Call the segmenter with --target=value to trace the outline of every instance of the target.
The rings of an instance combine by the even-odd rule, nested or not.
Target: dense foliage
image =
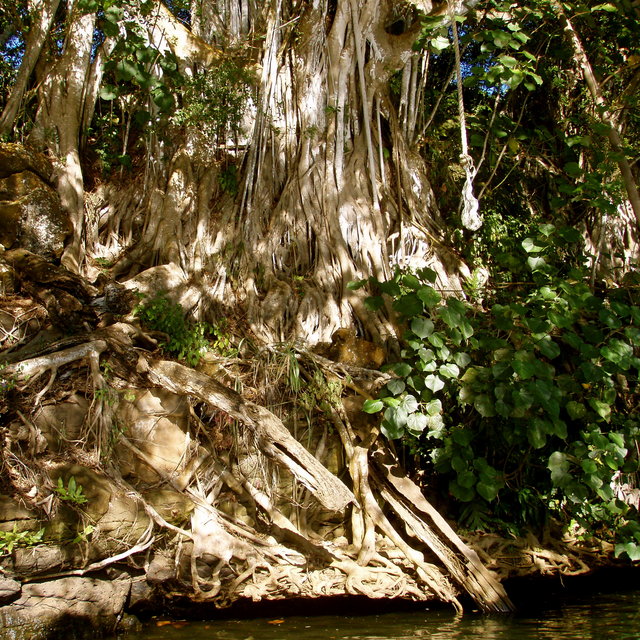
[[[368,167],[385,182],[398,184],[398,210],[402,210],[404,147],[391,149],[392,109],[380,108],[388,99],[403,117],[413,104],[416,114],[411,127],[403,121],[404,145],[424,161],[446,231],[439,240],[473,270],[465,297],[439,293],[431,270],[398,270],[392,280],[366,280],[376,291],[367,303],[373,311],[385,310],[388,297],[403,329],[402,360],[391,368],[397,376],[365,410],[383,413],[382,430],[389,439],[401,439],[415,454],[427,477],[457,501],[460,520],[470,527],[519,529],[543,525],[550,515],[593,531],[617,531],[621,552],[640,558],[640,530],[635,512],[620,499],[625,482],[632,484],[638,469],[637,375],[640,368],[640,304],[636,296],[634,245],[608,235],[608,224],[635,241],[637,224],[625,229],[640,145],[640,67],[639,8],[626,0],[596,3],[537,0],[526,2],[479,1],[457,20],[458,48],[450,16],[425,17],[410,3],[395,7],[399,36],[416,33],[413,55],[422,65],[412,78],[398,69],[386,87],[376,87],[379,166]],[[242,157],[242,122],[251,105],[263,121],[273,117],[258,94],[254,52],[201,46],[199,64],[181,59],[163,44],[150,17],[157,1],[84,0],[55,11],[40,64],[19,100],[19,114],[6,139],[24,141],[37,125],[44,74],[64,57],[75,14],[96,14],[90,62],[105,61],[85,76],[100,86],[83,113],[93,113],[77,141],[85,174],[92,160],[105,178],[115,172],[170,163],[171,153],[187,136],[205,138],[221,190],[234,197],[263,173],[273,175],[273,191],[262,197],[269,205],[269,222],[255,227],[267,233],[285,219],[281,243],[319,263],[321,248],[334,242],[310,230],[308,246],[293,233],[293,214],[275,209],[287,186],[301,197],[312,189],[295,181],[311,171],[292,157],[283,162],[295,180],[256,170],[256,158],[285,155],[280,142]],[[165,333],[164,350],[194,365],[211,345],[228,355],[232,352],[227,336],[211,323],[189,323],[182,308],[161,296],[140,303],[136,311],[146,327]],[[25,2],[0,9],[0,109],[6,108],[36,19]],[[474,235],[461,228],[459,203],[464,171],[460,155],[466,135],[483,225]],[[284,13],[277,29],[291,35],[282,44],[294,69],[295,47],[309,37],[297,24],[307,3],[278,3]],[[370,123],[352,122],[331,103],[317,109],[349,131],[337,151],[347,155]],[[197,2],[164,2],[182,24],[193,25]],[[314,125],[296,132],[302,146],[314,137],[320,146],[331,136]],[[402,221],[369,241],[390,248],[393,236],[402,236]],[[283,111],[298,109],[270,85],[262,90],[277,97]],[[43,137],[52,155],[63,156],[51,130]],[[464,105],[459,105],[456,65],[463,80]],[[263,2],[260,25],[277,10]],[[311,263],[293,276],[311,282]],[[277,127],[269,124],[261,140],[281,135]],[[587,82],[586,65],[594,70],[596,92]],[[221,32],[209,38],[216,45],[226,41]],[[581,59],[569,26],[584,49]],[[236,229],[228,246],[241,245]],[[369,237],[352,228],[345,235]],[[327,25],[336,7],[326,7]],[[261,42],[267,32],[250,35]],[[329,299],[328,287],[317,289]]]
[[[635,287],[592,287],[576,230],[540,225],[538,235],[522,241],[520,281],[503,287],[470,291],[470,302],[453,297],[444,298],[431,286],[435,275],[426,269],[415,274],[399,270],[391,281],[370,283],[380,294],[367,300],[370,307],[377,310],[389,296],[405,330],[402,339],[402,361],[390,367],[397,377],[387,384],[380,398],[365,404],[367,412],[383,412],[382,431],[388,438],[401,439],[416,453],[432,481],[436,475],[446,480],[448,494],[458,502],[462,521],[471,528],[543,526],[550,515],[566,523],[573,520],[592,533],[623,527],[630,538],[624,548],[634,559],[640,555],[640,531],[632,522],[638,514],[620,499],[620,487],[638,471],[638,372],[640,368],[640,308]]]

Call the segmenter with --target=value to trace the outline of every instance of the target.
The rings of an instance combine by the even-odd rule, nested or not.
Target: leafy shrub
[[[414,273],[399,270],[389,282],[368,281],[380,294],[367,299],[368,307],[375,310],[382,306],[386,295],[406,327],[402,343],[402,361],[389,366],[397,377],[388,383],[378,399],[366,401],[364,409],[371,413],[382,412],[382,431],[389,439],[402,439],[420,458],[422,466],[434,477],[444,479],[449,493],[459,507],[461,521],[471,528],[542,525],[549,513],[568,521],[573,519],[592,532],[605,525],[622,532],[630,520],[629,507],[616,497],[615,484],[618,475],[638,472],[637,448],[640,423],[636,412],[640,338],[640,310],[627,289],[597,290],[590,286],[586,269],[581,264],[576,231],[541,225],[539,234],[522,241],[522,263],[528,269],[530,282],[512,287],[500,300],[485,301],[485,309],[452,297],[445,299],[432,287],[436,274],[427,268]],[[640,541],[631,530],[632,540]]]
[[[43,528],[36,532],[30,531],[18,532],[15,524],[12,531],[0,531],[0,555],[10,554],[15,547],[28,547],[35,546],[42,543],[45,529]]]
[[[66,488],[61,477],[58,478],[57,485],[55,490],[61,500],[73,503],[78,505],[87,503],[88,499],[84,493],[82,485],[78,485],[73,475],[69,478]]]
[[[241,120],[247,106],[254,80],[249,72],[239,63],[232,59],[226,59],[215,67],[202,73],[197,73],[186,80],[181,88],[182,107],[177,110],[172,119],[177,126],[193,127],[219,143],[225,143],[227,136],[239,134]]]
[[[159,294],[145,302],[142,302],[135,307],[134,312],[140,319],[142,323],[151,329],[164,333],[169,337],[163,345],[164,349],[179,359],[183,359],[191,366],[197,365],[204,353],[211,348],[224,356],[230,356],[235,355],[236,351],[232,346],[230,339],[221,326],[216,326],[206,322],[189,323],[185,317],[184,310],[180,304],[173,303],[163,294]]]

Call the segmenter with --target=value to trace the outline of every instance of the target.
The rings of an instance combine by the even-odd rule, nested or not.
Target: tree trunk
[[[0,119],[0,136],[7,135],[11,130],[29,82],[56,14],[60,0],[33,0],[29,7],[29,16],[31,27],[26,37],[25,50],[17,77]]]
[[[59,194],[63,205],[70,217],[73,229],[73,236],[63,255],[63,264],[74,271],[79,272],[84,256],[83,240],[84,228],[84,183],[79,151],[80,131],[85,103],[85,93],[90,66],[96,16],[93,12],[83,14],[76,4],[71,4],[62,54],[48,72],[42,83],[40,91],[40,105],[37,122],[43,133],[51,152],[58,160],[56,168]]]

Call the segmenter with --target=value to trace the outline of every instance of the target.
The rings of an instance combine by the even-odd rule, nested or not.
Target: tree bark
[[[30,3],[29,14],[31,27],[27,35],[25,45],[25,52],[21,62],[17,77],[8,100],[0,117],[0,136],[7,135],[11,130],[30,79],[48,35],[61,0],[34,0]]]
[[[66,35],[61,56],[49,71],[40,88],[40,106],[37,119],[52,154],[58,158],[57,169],[58,190],[63,206],[70,216],[73,232],[71,241],[67,246],[62,258],[63,264],[72,271],[79,272],[84,258],[83,238],[84,230],[84,182],[79,150],[80,135],[87,79],[90,69],[96,14],[81,12],[77,5],[73,4],[68,19]]]

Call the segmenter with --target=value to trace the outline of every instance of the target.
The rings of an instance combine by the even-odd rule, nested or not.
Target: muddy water
[[[374,602],[369,615],[311,616],[289,616],[253,619],[188,622],[157,619],[149,620],[143,632],[127,637],[127,640],[385,640],[417,640],[422,638],[432,640],[470,639],[495,640],[597,640],[610,639],[621,640],[640,639],[640,591],[629,591],[622,593],[597,594],[530,614],[523,613],[509,616],[486,616],[475,614],[456,616],[447,610],[376,614]]]

